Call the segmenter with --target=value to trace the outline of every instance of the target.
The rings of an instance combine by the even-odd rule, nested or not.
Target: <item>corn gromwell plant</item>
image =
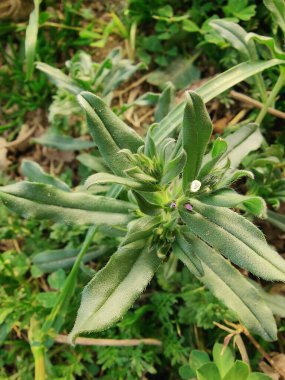
[[[87,191],[75,192],[65,191],[52,185],[33,182],[22,182],[0,188],[0,197],[6,206],[24,216],[33,216],[66,223],[100,225],[120,227],[125,233],[118,248],[104,268],[98,271],[83,291],[81,303],[75,323],[70,335],[72,343],[79,334],[103,331],[119,321],[147,286],[157,270],[162,265],[172,256],[183,262],[189,270],[194,275],[233,311],[248,329],[269,341],[276,340],[276,324],[273,316],[257,287],[247,280],[234,265],[268,281],[285,281],[285,262],[267,243],[261,231],[247,219],[231,209],[240,208],[261,217],[266,212],[264,200],[256,196],[243,196],[231,189],[230,185],[242,176],[252,176],[251,172],[236,170],[230,160],[233,142],[219,138],[213,143],[210,153],[206,152],[212,132],[212,124],[201,96],[194,92],[187,92],[181,131],[176,139],[170,137],[156,139],[159,124],[151,125],[144,140],[112,112],[102,99],[89,92],[81,92],[78,96],[79,103],[85,111],[90,132],[95,141],[102,156],[112,173],[97,173],[88,178],[85,185]],[[128,190],[129,201],[117,199],[111,195],[92,195],[92,189],[101,184],[114,184],[115,188],[124,188]],[[257,131],[257,125],[249,124],[248,130]]]

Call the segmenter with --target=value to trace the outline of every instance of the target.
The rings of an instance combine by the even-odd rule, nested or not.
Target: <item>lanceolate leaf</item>
[[[274,315],[279,316],[283,318],[285,318],[285,298],[283,295],[279,294],[272,293],[265,290],[264,290],[260,284],[254,281],[250,281],[252,285],[256,287],[264,300]]]
[[[25,217],[35,217],[41,219],[49,219],[56,222],[60,222],[70,224],[94,224],[125,225],[135,216],[129,211],[135,210],[135,206],[127,202],[101,196],[94,196],[81,192],[67,192],[57,189],[50,185],[28,182],[24,181],[16,184],[0,187],[0,198],[7,207]]]
[[[192,249],[189,243],[179,231],[177,233],[177,237],[175,246],[174,251],[176,255],[188,268],[191,272],[200,277],[204,275],[204,272],[203,267],[200,260],[199,260],[195,254],[193,254]]]
[[[82,95],[78,95],[78,100],[80,104],[86,113],[88,126],[91,134],[94,140],[98,147],[100,152],[106,163],[115,174],[120,175],[124,175],[124,170],[130,168],[130,164],[126,158],[120,153],[121,148],[117,145],[110,133],[106,127],[100,119],[90,104]]]
[[[253,123],[250,123],[242,127],[232,134],[226,137],[225,139],[228,145],[228,149],[223,158],[218,164],[222,167],[229,158],[231,166],[230,164],[231,169],[237,168],[244,157],[249,153],[259,148],[263,140],[263,137],[257,124]]]
[[[202,179],[202,174],[207,173],[207,171],[212,169],[215,165],[219,167],[224,167],[227,163],[229,159],[230,163],[230,169],[234,169],[237,168],[245,156],[249,153],[259,148],[263,140],[263,137],[261,133],[257,124],[253,123],[249,123],[238,128],[238,130],[228,135],[223,141],[227,145],[227,149],[223,152],[221,149],[220,154],[222,156],[218,155],[213,158],[213,151],[205,155],[203,161],[204,166],[202,168],[200,174]]]
[[[133,179],[121,177],[106,173],[98,173],[93,175],[88,178],[84,186],[88,189],[92,187],[93,185],[105,183],[114,183],[123,185],[131,189],[141,191],[155,191],[159,189],[160,188],[156,185],[151,183],[145,182],[140,182]]]
[[[234,310],[244,324],[252,331],[260,335],[266,340],[276,340],[276,328],[274,319],[271,312],[254,286],[253,286],[225,259],[207,244],[198,238],[191,234],[187,234],[187,238],[190,244],[191,249],[187,255],[195,255],[200,261],[205,275],[199,277],[193,272],[213,293],[216,297],[223,301],[230,309]]]
[[[69,151],[86,149],[90,148],[95,147],[95,146],[94,142],[70,137],[71,136],[66,136],[59,134],[58,134],[52,132],[48,132],[32,140],[44,146],[46,146],[60,150],[65,151]]]
[[[153,216],[158,214],[161,213],[162,209],[159,205],[150,201],[145,195],[151,193],[142,193],[135,191],[133,191],[133,194],[136,200],[141,211],[147,215],[149,215]]]
[[[156,122],[160,122],[169,112],[171,108],[174,98],[174,88],[173,83],[169,82],[159,97],[158,102],[155,109],[155,120]]]
[[[247,32],[240,26],[238,24],[231,21],[220,19],[210,21],[210,26],[211,26],[217,31],[218,31],[221,36],[231,43],[231,45],[242,53],[243,57],[247,60],[250,56],[248,46],[245,41],[245,39]]]
[[[24,160],[21,166],[21,170],[24,176],[27,177],[29,181],[35,182],[39,182],[51,185],[61,190],[70,192],[70,190],[69,186],[65,183],[59,179],[52,176],[44,172],[44,171],[41,167],[41,166],[34,162],[29,160]]]
[[[41,252],[34,256],[32,259],[33,264],[34,264],[44,272],[47,273],[53,272],[60,268],[70,268],[75,263],[76,258],[80,251],[80,249],[63,248],[65,249],[49,250]],[[110,251],[110,247],[106,245],[90,248],[83,258],[81,262],[85,263],[101,256],[105,254]]]
[[[145,216],[133,221],[129,223],[128,228],[127,234],[121,245],[122,246],[126,245],[138,240],[148,238],[153,232],[156,227],[162,222],[162,218],[160,214],[156,216]]]
[[[124,123],[106,104],[102,99],[95,95],[89,92],[82,92],[80,95],[90,106],[97,115],[101,122],[109,133],[116,144],[120,149],[128,149],[135,153],[139,147],[143,145],[143,139],[131,128]]]
[[[104,268],[100,270],[84,289],[80,306],[74,327],[70,334],[70,339],[73,341],[77,335],[83,332],[102,331],[121,319],[124,314],[131,306],[148,284],[153,276],[161,261],[157,256],[155,250],[151,248],[149,242],[143,240],[144,249],[140,241],[138,241],[138,250],[133,244],[131,249],[126,246],[119,248]]]
[[[257,196],[243,195],[239,194],[231,189],[221,189],[217,191],[210,194],[212,195],[207,195],[200,198],[200,200],[204,203],[215,206],[233,208],[239,206],[243,206],[253,214],[259,217],[264,217],[266,214],[266,205],[265,201],[261,198]]]
[[[91,169],[96,172],[104,172],[104,173],[109,171],[109,168],[106,166],[102,157],[96,157],[90,154],[86,153],[79,154],[76,158],[81,164]]]
[[[187,160],[187,156],[186,152],[182,149],[180,153],[172,160],[168,162],[165,168],[165,174],[163,174],[163,176],[161,180],[161,184],[166,184],[172,180],[180,174],[185,166]]]
[[[183,172],[183,187],[185,191],[191,182],[197,177],[201,166],[204,153],[212,132],[212,124],[205,106],[200,96],[193,92],[189,92],[189,96],[185,108],[183,120],[183,128],[182,132],[183,136],[182,143],[184,149],[187,154],[187,160]]]
[[[283,215],[279,213],[269,210],[268,211],[268,218],[269,222],[280,229],[285,232],[285,215]]]
[[[234,263],[260,277],[270,280],[285,281],[285,262],[277,252],[270,248],[266,241],[262,232],[245,218],[231,210],[222,207],[210,206],[193,199],[191,203],[193,206],[193,212],[189,212],[183,208],[180,212],[182,218],[191,231],[218,251],[228,258]]]
[[[260,44],[262,44],[268,47],[272,54],[272,57],[280,59],[285,60],[285,52],[284,52],[277,47],[275,41],[272,37],[263,36],[253,33],[248,33],[245,39],[245,40],[248,44],[254,40],[258,42]],[[285,10],[285,4],[284,6],[284,12]],[[285,15],[284,18],[285,20]]]
[[[61,70],[55,68],[45,63],[39,62],[37,62],[36,67],[36,68],[45,73],[56,86],[60,88],[68,91],[76,95],[83,91],[83,88],[79,87],[77,83],[72,79],[68,76],[64,74]]]
[[[269,68],[277,65],[284,64],[284,60],[275,59],[267,61],[263,61],[245,62],[240,64],[213,78],[196,90],[194,91],[202,97],[203,101],[206,103],[225,91],[248,78]],[[159,127],[155,131],[154,136],[158,145],[166,138],[172,136],[177,129],[181,126],[183,118],[183,114],[186,102],[182,102],[173,109],[161,122]]]

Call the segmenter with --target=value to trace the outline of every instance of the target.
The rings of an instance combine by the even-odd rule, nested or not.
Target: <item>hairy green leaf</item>
[[[189,92],[189,94],[185,108],[183,120],[182,139],[182,144],[187,156],[186,163],[183,172],[183,186],[185,192],[188,189],[190,182],[196,178],[199,172],[207,145],[212,133],[212,124],[202,98],[194,92]]]
[[[166,164],[164,171],[164,173],[161,180],[161,184],[166,184],[168,183],[178,176],[182,171],[186,164],[187,159],[187,155],[184,149],[182,149],[180,153],[173,159]]]
[[[159,216],[145,216],[138,219],[130,222],[128,226],[127,234],[121,245],[122,246],[126,245],[138,240],[147,238],[152,234],[154,229],[162,222],[162,218],[161,215],[157,215]]]
[[[210,22],[210,26],[211,26],[226,40],[236,49],[241,53],[246,60],[250,58],[249,48],[245,40],[247,33],[240,25],[231,21],[220,19],[215,19]]]
[[[82,108],[85,110],[90,133],[98,147],[100,152],[106,163],[115,174],[120,175],[124,175],[124,171],[130,167],[130,163],[120,152],[121,148],[117,145],[113,137],[108,130],[92,107],[87,98],[87,100],[80,94],[78,96],[78,100]],[[85,94],[90,94],[88,93],[82,93]]]
[[[106,173],[98,173],[91,176],[86,180],[85,187],[88,189],[92,188],[92,186],[96,184],[109,183],[114,183],[123,185],[131,189],[141,191],[156,191],[160,188],[158,186],[152,183],[146,182],[140,182],[133,179],[122,177],[121,177]]]
[[[244,157],[249,153],[259,148],[263,140],[263,137],[257,124],[253,123],[249,123],[228,136],[225,139],[228,145],[228,149],[220,163],[221,166],[225,164],[226,160],[230,160],[231,165],[231,169],[237,168]]]
[[[127,202],[101,196],[95,196],[80,192],[68,192],[57,189],[50,185],[28,182],[23,181],[19,183],[0,187],[0,198],[7,207],[13,211],[25,217],[33,217],[47,219],[57,222],[72,224],[91,224],[126,225],[134,216],[130,211],[134,210],[135,206]]]
[[[285,63],[285,52],[279,49],[276,45],[275,40],[271,37],[270,37],[259,35],[255,33],[248,33],[245,38],[245,40],[248,44],[253,41],[257,41],[260,44],[267,46],[270,51],[272,55],[272,57],[284,60],[284,65]],[[285,7],[284,5],[284,9],[285,11]],[[284,18],[285,20],[285,15]]]
[[[189,212],[183,208],[180,211],[180,215],[191,231],[218,251],[228,258],[234,263],[260,277],[270,280],[285,281],[285,261],[277,252],[270,248],[260,230],[245,218],[231,210],[222,207],[210,206],[193,199],[191,203],[193,206],[193,212]]]
[[[283,215],[279,213],[269,210],[268,211],[268,218],[269,222],[280,229],[285,232],[285,215]]]
[[[131,128],[122,121],[110,108],[102,99],[95,95],[89,92],[82,92],[80,95],[90,106],[96,114],[99,119],[109,133],[116,144],[120,149],[128,149],[133,152],[136,152],[139,147],[143,145],[143,139]]]
[[[78,334],[85,332],[96,332],[104,330],[122,318],[125,313],[132,305],[136,299],[142,292],[151,280],[161,261],[157,256],[155,251],[150,246],[149,242],[144,240],[135,242],[138,243],[138,249],[132,245],[132,248],[125,246],[118,249],[104,268],[100,270],[84,289],[80,306],[75,324],[70,334],[70,339],[73,341]],[[142,241],[144,248],[142,248]]]
[[[206,103],[230,88],[250,77],[267,69],[277,65],[284,64],[283,60],[274,59],[266,61],[244,62],[230,69],[223,73],[218,75],[197,89],[196,93],[201,96],[204,102]],[[166,138],[172,136],[176,130],[180,127],[182,123],[184,110],[186,102],[182,102],[173,109],[161,122],[159,128],[157,128],[154,134],[155,135],[156,143],[159,144]]]
[[[53,67],[45,63],[41,62],[37,62],[36,67],[38,69],[46,74],[50,79],[57,87],[65,90],[75,95],[79,94],[84,89],[80,87],[79,87],[77,83],[75,81],[65,74],[60,70]]]
[[[156,123],[157,122],[159,122],[170,112],[171,108],[174,98],[174,87],[172,83],[170,82],[169,81],[161,94],[158,99],[158,102],[155,109],[155,114],[154,114]]]
[[[66,136],[58,134],[52,132],[48,132],[32,140],[44,146],[46,146],[60,150],[65,151],[69,151],[86,149],[90,148],[95,147],[95,146],[94,142],[80,139],[76,139],[69,136]]]
[[[244,276],[239,273],[235,268],[214,249],[200,239],[189,233],[183,230],[184,235],[190,243],[191,251],[190,249],[187,256],[196,256],[200,261],[203,269],[204,275],[199,277],[195,272],[193,272],[212,292],[218,298],[227,306],[231,309],[234,310],[244,324],[252,331],[260,335],[266,340],[276,340],[276,325],[272,314],[255,287],[248,282]]]
[[[61,190],[70,192],[70,190],[69,186],[65,183],[59,179],[54,177],[53,176],[46,173],[41,167],[41,166],[34,162],[29,160],[24,160],[21,166],[21,170],[24,176],[28,178],[29,181],[34,182],[40,182],[46,184],[51,185]]]
[[[55,272],[54,271],[60,268],[66,269],[72,267],[81,249],[62,248],[64,249],[50,250],[44,251],[37,254],[32,258],[32,262],[45,273]],[[94,247],[90,248],[84,256],[82,260],[83,264],[84,263],[88,262],[105,254],[110,251],[110,247],[105,245],[106,246],[102,246]]]
[[[204,203],[215,206],[233,208],[240,206],[243,206],[254,215],[260,217],[266,217],[266,203],[261,197],[248,195],[242,195],[238,193],[231,189],[220,189],[208,195],[203,196],[199,199]]]
[[[110,170],[109,169],[105,164],[102,158],[103,157],[97,157],[87,153],[81,153],[83,154],[79,154],[76,158],[81,164],[91,169],[96,172],[107,172]]]

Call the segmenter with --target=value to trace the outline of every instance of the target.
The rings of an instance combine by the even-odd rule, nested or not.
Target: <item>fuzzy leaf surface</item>
[[[134,179],[121,177],[106,173],[98,173],[91,176],[86,180],[85,187],[88,189],[92,187],[92,186],[96,184],[109,183],[113,183],[123,185],[131,189],[141,191],[155,191],[159,189],[157,185],[151,183],[145,182],[141,182],[137,181]]]
[[[284,64],[284,60],[275,59],[265,61],[245,62],[237,65],[221,74],[218,75],[197,89],[196,93],[201,96],[204,102],[206,103],[230,88],[250,77],[276,65]],[[160,144],[165,138],[173,136],[174,132],[179,128],[182,123],[184,110],[186,102],[184,101],[179,104],[160,122],[160,126],[156,129],[154,135],[156,143]]]
[[[127,224],[134,216],[129,212],[134,210],[135,206],[127,202],[101,196],[95,196],[80,192],[67,192],[57,189],[50,185],[28,182],[24,181],[19,183],[0,187],[0,198],[4,204],[6,206],[13,211],[27,218],[33,217],[41,219],[49,219],[55,222],[59,222],[71,224],[94,224],[123,225]]]
[[[88,103],[92,108],[99,118],[106,129],[112,137],[117,146],[121,149],[128,149],[135,153],[140,146],[143,145],[143,139],[131,128],[120,119],[101,98],[89,92],[84,91],[80,94]]]
[[[248,282],[244,276],[237,270],[214,249],[200,239],[196,237],[191,233],[187,232],[183,229],[183,233],[189,242],[189,249],[188,253],[189,257],[195,255],[200,261],[205,275],[199,277],[194,271],[193,274],[210,289],[215,296],[236,313],[244,324],[252,331],[260,335],[266,340],[276,340],[276,325],[272,313],[263,300],[256,288]]]
[[[180,214],[182,219],[193,233],[209,244],[215,249],[240,267],[245,269],[258,276],[268,280],[285,281],[285,262],[283,258],[267,244],[264,236],[261,231],[244,217],[229,209],[223,207],[211,206],[195,200],[190,200],[193,207],[193,212],[189,212],[185,209],[181,209]]]
[[[35,162],[28,160],[24,160],[21,166],[21,170],[24,176],[27,177],[29,181],[34,182],[38,182],[48,184],[53,186],[61,190],[65,191],[70,192],[70,189],[68,185],[59,179],[54,177],[53,176],[48,174]]]
[[[185,108],[183,120],[182,139],[182,144],[187,156],[186,163],[183,172],[183,185],[185,191],[191,182],[196,178],[199,172],[204,154],[209,140],[212,133],[212,124],[202,98],[194,92],[189,92],[189,94]]]
[[[98,332],[106,329],[122,318],[125,313],[132,305],[136,299],[143,291],[151,280],[161,261],[157,256],[155,251],[151,248],[149,242],[143,240],[129,246],[119,247],[118,251],[113,255],[105,267],[99,271],[84,289],[80,306],[75,324],[70,334],[70,339],[74,340],[77,335],[84,332]]]
[[[124,175],[124,171],[129,168],[130,168],[130,164],[126,158],[120,153],[121,148],[117,145],[114,139],[93,108],[89,101],[89,97],[88,95],[87,100],[80,94],[78,98],[79,103],[86,113],[87,121],[90,133],[94,140],[100,152],[106,163],[115,174],[120,175]],[[84,92],[83,94],[90,94]]]

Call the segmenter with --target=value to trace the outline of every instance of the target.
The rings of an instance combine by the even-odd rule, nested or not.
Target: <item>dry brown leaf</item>
[[[264,373],[272,378],[272,380],[285,380],[285,355],[280,353],[271,353],[271,358],[274,364],[274,368],[273,368],[268,364],[264,361],[262,361],[259,365],[260,368]]]
[[[32,129],[29,125],[25,124],[24,123],[18,135],[17,139],[11,142],[7,143],[6,144],[6,148],[11,149],[15,149],[20,151],[24,151],[27,147],[29,145],[29,141],[28,141],[30,138],[34,133],[37,127],[35,126],[32,127]]]
[[[271,366],[264,361],[262,361],[259,365],[260,370],[267,375],[273,380],[281,380],[281,375],[276,372]]]
[[[276,369],[280,370],[279,371],[282,375],[285,380],[285,355],[281,353],[274,353],[272,359],[275,365]]]
[[[214,132],[217,133],[222,134],[224,130],[227,126],[230,119],[230,117],[226,116],[214,122]]]
[[[55,149],[44,147],[43,150],[44,155],[48,160],[53,161],[68,163],[72,162],[75,158],[75,156],[74,152],[68,151],[59,151]]]
[[[0,170],[5,170],[11,163],[11,161],[7,158],[8,150],[6,147],[6,141],[5,139],[0,137]]]

